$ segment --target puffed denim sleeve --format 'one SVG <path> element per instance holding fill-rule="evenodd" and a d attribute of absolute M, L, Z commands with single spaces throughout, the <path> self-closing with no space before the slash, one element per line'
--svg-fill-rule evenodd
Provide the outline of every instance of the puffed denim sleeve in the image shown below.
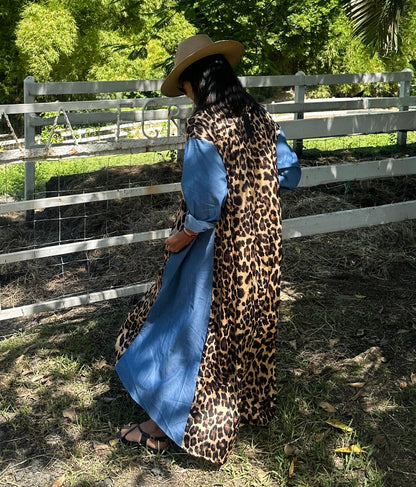
<path fill-rule="evenodd" d="M 187 205 L 187 213 L 185 221 L 185 227 L 194 232 L 199 233 L 214 228 L 216 223 L 220 218 L 222 206 L 227 196 L 227 184 L 225 167 L 216 147 L 212 143 L 199 139 L 191 138 L 186 142 L 181 185 L 183 194 Z"/>
<path fill-rule="evenodd" d="M 293 190 L 299 183 L 301 176 L 301 168 L 296 154 L 287 143 L 285 135 L 282 129 L 280 129 L 280 133 L 277 139 L 276 146 L 278 177 L 281 190 Z"/>

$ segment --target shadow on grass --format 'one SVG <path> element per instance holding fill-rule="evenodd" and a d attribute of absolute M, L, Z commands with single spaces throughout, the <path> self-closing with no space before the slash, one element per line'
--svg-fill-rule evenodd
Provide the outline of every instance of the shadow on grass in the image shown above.
<path fill-rule="evenodd" d="M 146 417 L 123 389 L 113 368 L 113 349 L 118 330 L 132 304 L 126 300 L 53 315 L 43 315 L 19 324 L 21 330 L 0 343 L 0 398 L 1 485 L 45 486 L 62 479 L 63 486 L 94 487 L 150 485 L 193 486 L 361 486 L 408 487 L 416 477 L 414 442 L 416 434 L 416 383 L 415 288 L 415 222 L 404 223 L 286 241 L 283 269 L 284 283 L 277 361 L 278 367 L 278 391 L 275 418 L 267 428 L 242 427 L 238 442 L 229 462 L 220 468 L 193 458 L 174 448 L 165 456 L 156 456 L 113 442 L 119 425 Z M 359 454 L 339 454 L 334 449 L 357 444 L 366 452 Z M 351 427 L 352 431 L 337 429 L 325 422 L 333 418 Z M 294 196 L 284 204 L 296 206 Z"/>
<path fill-rule="evenodd" d="M 416 249 L 414 235 L 415 222 L 398 224 L 290 241 L 286 243 L 286 260 L 283 274 L 287 280 L 285 290 L 287 297 L 283 304 L 281 326 L 281 340 L 277 358 L 280 368 L 281 395 L 278 399 L 278 409 L 274 425 L 277 432 L 286 431 L 284 437 L 290 446 L 291 457 L 297 457 L 297 475 L 310 478 L 310 485 L 367 485 L 404 486 L 414 482 L 416 474 L 416 456 L 413 445 L 416 432 L 416 328 L 415 289 L 409 283 L 414 282 Z M 365 449 L 363 454 L 335 454 L 334 449 L 356 444 Z M 350 432 L 332 427 L 325 422 L 329 419 L 336 419 L 354 428 Z M 331 482 L 324 477 L 326 472 L 331 473 Z"/>

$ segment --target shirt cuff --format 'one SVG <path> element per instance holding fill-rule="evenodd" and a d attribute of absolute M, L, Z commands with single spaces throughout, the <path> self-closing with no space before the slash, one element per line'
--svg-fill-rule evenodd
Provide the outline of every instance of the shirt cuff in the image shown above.
<path fill-rule="evenodd" d="M 195 218 L 188 212 L 186 216 L 184 224 L 185 228 L 186 228 L 191 231 L 197 233 L 203 232 L 209 229 L 215 228 L 215 223 L 206 222 L 204 221 L 198 220 Z"/>

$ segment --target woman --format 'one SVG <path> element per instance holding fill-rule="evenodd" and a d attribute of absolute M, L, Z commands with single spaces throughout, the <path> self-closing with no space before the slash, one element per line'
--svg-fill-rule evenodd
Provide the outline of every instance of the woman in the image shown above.
<path fill-rule="evenodd" d="M 119 335 L 116 346 L 118 362 L 116 369 L 124 385 L 134 400 L 143 407 L 151 419 L 141 424 L 126 426 L 118 433 L 123 442 L 143 445 L 155 451 L 165 450 L 170 439 L 190 454 L 221 464 L 226 460 L 235 442 L 240 424 L 266 425 L 273 417 L 275 388 L 275 366 L 274 362 L 279 300 L 281 245 L 281 220 L 279 184 L 294 187 L 300 179 L 300 168 L 296 157 L 270 116 L 242 87 L 232 68 L 242 57 L 244 49 L 240 43 L 233 41 L 212 42 L 207 35 L 198 35 L 187 39 L 179 45 L 174 68 L 162 85 L 162 92 L 167 96 L 185 94 L 195 102 L 195 112 L 188 122 L 182 179 L 183 203 L 173 232 L 166 242 L 167 256 L 162 275 L 129 316 Z M 279 177 L 275 159 L 279 162 Z"/>

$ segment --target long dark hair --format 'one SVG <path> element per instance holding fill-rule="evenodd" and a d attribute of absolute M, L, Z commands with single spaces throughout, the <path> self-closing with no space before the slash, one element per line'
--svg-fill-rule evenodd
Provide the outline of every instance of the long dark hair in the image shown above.
<path fill-rule="evenodd" d="M 195 112 L 210 106 L 215 110 L 224 110 L 228 115 L 235 116 L 240 116 L 244 112 L 246 108 L 260 108 L 259 104 L 246 92 L 237 76 L 228 62 L 222 54 L 219 54 L 205 57 L 197 61 L 184 70 L 179 79 L 180 83 L 190 81 L 195 98 Z"/>

